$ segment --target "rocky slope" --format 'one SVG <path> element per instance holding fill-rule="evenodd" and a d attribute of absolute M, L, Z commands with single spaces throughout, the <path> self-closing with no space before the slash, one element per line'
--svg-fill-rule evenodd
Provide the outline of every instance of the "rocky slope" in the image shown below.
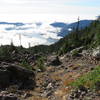
<path fill-rule="evenodd" d="M 73 32 L 53 45 L 49 46 L 39 46 L 32 48 L 26 49 L 22 47 L 16 47 L 11 44 L 11 46 L 1 46 L 0 49 L 0 100 L 100 100 L 100 37 L 100 29 L 100 21 L 98 20 L 92 23 L 89 27 L 83 30 L 77 30 Z M 78 32 L 82 32 L 82 34 L 78 34 Z"/>
<path fill-rule="evenodd" d="M 95 54 L 93 53 L 97 51 L 95 50 L 82 50 L 82 52 L 80 52 L 80 56 L 73 56 L 71 52 L 66 54 L 62 56 L 57 57 L 56 55 L 49 55 L 47 59 L 48 59 L 46 65 L 46 69 L 43 73 L 42 71 L 36 73 L 36 87 L 34 91 L 31 91 L 31 93 L 33 96 L 28 99 L 31 100 L 100 100 L 100 88 L 98 92 L 94 91 L 93 91 L 89 88 L 82 86 L 81 85 L 78 89 L 72 88 L 70 84 L 72 83 L 80 77 L 85 74 L 92 71 L 97 65 L 100 65 L 100 60 L 96 60 L 94 56 L 91 54 Z M 55 62 L 59 64 L 57 65 L 55 65 Z M 100 83 L 98 83 L 98 86 L 100 86 Z M 59 63 L 60 62 L 62 63 Z"/>
<path fill-rule="evenodd" d="M 98 90 L 99 91 L 93 91 L 89 88 L 82 86 L 75 88 L 72 87 L 71 84 L 72 83 L 78 79 L 80 77 L 93 70 L 94 70 L 97 65 L 100 65 L 100 51 L 99 47 L 96 49 L 86 50 L 82 47 L 74 49 L 73 50 L 61 56 L 58 56 L 55 54 L 48 55 L 44 63 L 45 65 L 45 70 L 42 70 L 36 67 L 36 61 L 40 54 L 32 56 L 31 54 L 27 53 L 27 52 L 18 56 L 18 52 L 16 56 L 14 50 L 12 54 L 13 56 L 13 58 L 19 58 L 18 60 L 12 59 L 12 61 L 11 62 L 2 60 L 0 63 L 0 100 L 89 100 L 99 100 L 100 98 L 100 89 L 98 88 Z M 23 58 L 27 59 L 31 66 L 29 66 L 33 68 L 31 69 L 30 69 L 27 67 L 23 67 L 22 65 L 26 66 L 26 64 L 24 63 L 22 64 L 20 63 Z M 100 84 L 100 79 L 97 85 L 99 88 Z M 76 49 L 78 52 L 75 54 Z M 74 51 L 74 55 L 73 53 Z"/>

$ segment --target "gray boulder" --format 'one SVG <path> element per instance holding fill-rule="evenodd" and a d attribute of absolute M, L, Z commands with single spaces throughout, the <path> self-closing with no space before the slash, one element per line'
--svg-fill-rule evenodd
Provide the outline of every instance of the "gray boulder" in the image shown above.
<path fill-rule="evenodd" d="M 0 68 L 0 86 L 1 88 L 9 86 L 11 84 L 15 84 L 19 85 L 20 83 L 20 87 L 18 88 L 22 88 L 23 86 L 23 88 L 27 87 L 27 88 L 31 86 L 33 86 L 34 88 L 35 84 L 35 76 L 34 72 L 26 69 L 20 66 L 12 64 L 3 64 L 5 65 L 1 65 Z"/>
<path fill-rule="evenodd" d="M 76 51 L 80 53 L 81 52 L 84 50 L 84 46 L 76 48 L 69 52 L 72 53 L 74 52 L 72 51 Z"/>
<path fill-rule="evenodd" d="M 10 77 L 9 78 L 10 74 L 9 71 L 8 71 L 5 69 L 0 67 L 0 88 L 2 88 L 9 85 Z"/>
<path fill-rule="evenodd" d="M 31 71 L 27 69 L 26 69 L 23 67 L 16 65 L 12 64 L 8 64 L 10 65 L 3 66 L 6 70 L 10 72 L 10 74 L 14 75 L 11 77 L 14 77 L 15 79 L 15 77 L 19 80 L 29 79 L 30 78 L 34 78 L 35 77 L 35 73 L 34 75 L 33 71 Z"/>
<path fill-rule="evenodd" d="M 93 50 L 93 52 L 92 56 L 97 59 L 100 59 L 100 47 L 97 47 L 97 48 Z"/>
<path fill-rule="evenodd" d="M 12 94 L 0 94 L 0 100 L 19 100 L 16 95 Z"/>
<path fill-rule="evenodd" d="M 62 64 L 58 56 L 51 56 L 49 57 L 47 63 L 48 61 L 48 65 L 57 66 L 61 65 Z"/>
<path fill-rule="evenodd" d="M 70 52 L 71 56 L 74 57 L 72 56 L 77 57 L 83 56 L 81 54 L 84 49 L 83 45 L 82 47 L 76 48 L 71 51 Z"/>

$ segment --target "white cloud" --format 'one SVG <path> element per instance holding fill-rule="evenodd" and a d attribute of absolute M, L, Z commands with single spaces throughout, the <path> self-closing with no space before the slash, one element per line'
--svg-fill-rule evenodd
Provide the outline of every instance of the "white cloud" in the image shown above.
<path fill-rule="evenodd" d="M 57 33 L 57 29 L 53 27 L 48 24 L 41 24 L 41 26 L 39 26 L 35 23 L 27 23 L 22 26 L 18 26 L 5 24 L 0 24 L 0 44 L 4 44 L 3 45 L 7 44 L 11 44 L 12 40 L 14 44 L 14 45 L 19 46 L 20 44 L 20 42 L 19 37 L 21 33 L 21 43 L 23 47 L 28 47 L 30 42 L 31 47 L 32 46 L 42 44 L 51 44 L 51 42 L 47 40 L 50 38 L 54 40 L 57 40 L 61 38 L 60 36 L 57 36 L 56 31 Z M 22 28 L 26 28 L 25 30 Z"/>
<path fill-rule="evenodd" d="M 64 21 L 66 19 L 71 20 L 76 18 L 76 16 L 81 16 L 85 18 L 83 19 L 88 18 L 92 18 L 96 16 L 100 13 L 100 7 L 98 6 L 87 6 L 83 5 L 82 6 L 82 1 L 84 5 L 84 2 L 88 5 L 92 4 L 93 5 L 93 2 L 98 2 L 99 4 L 99 0 L 0 0 L 0 18 L 1 20 L 18 21 L 28 21 L 26 22 L 30 21 L 39 20 L 39 21 L 41 20 L 45 21 L 50 20 L 60 20 Z M 80 4 L 81 2 L 81 5 L 78 4 Z"/>

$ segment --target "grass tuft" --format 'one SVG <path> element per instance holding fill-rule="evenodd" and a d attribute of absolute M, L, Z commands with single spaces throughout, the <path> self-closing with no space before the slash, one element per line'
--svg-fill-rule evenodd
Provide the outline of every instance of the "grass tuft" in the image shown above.
<path fill-rule="evenodd" d="M 84 86 L 88 88 L 94 89 L 98 88 L 96 87 L 96 83 L 98 83 L 99 82 L 100 84 L 100 66 L 97 66 L 94 70 L 86 74 L 79 78 L 75 81 L 72 83 L 71 82 L 71 86 L 78 88 L 80 86 Z"/>

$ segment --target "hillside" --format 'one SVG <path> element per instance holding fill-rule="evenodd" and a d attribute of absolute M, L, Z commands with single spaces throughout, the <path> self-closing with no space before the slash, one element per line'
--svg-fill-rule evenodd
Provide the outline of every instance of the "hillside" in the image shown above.
<path fill-rule="evenodd" d="M 86 46 L 84 47 L 89 48 L 94 47 L 99 45 L 99 30 L 100 22 L 98 21 L 93 21 L 89 26 L 84 29 L 78 31 L 78 32 L 75 30 L 74 30 L 69 34 L 65 36 L 65 37 L 61 39 L 57 42 L 56 43 L 49 46 L 43 45 L 41 45 L 30 48 L 30 52 L 31 51 L 34 53 L 42 52 L 46 54 L 54 52 L 58 53 L 59 52 L 64 52 L 66 53 L 67 51 L 71 51 L 70 50 L 80 46 Z M 76 38 L 80 37 L 79 38 L 79 39 Z M 65 52 L 64 50 L 65 48 Z M 96 44 L 93 44 L 94 43 Z"/>
<path fill-rule="evenodd" d="M 58 36 L 64 37 L 70 33 L 72 31 L 77 28 L 77 26 L 78 22 L 69 23 L 69 24 L 58 22 L 53 23 L 51 24 L 52 26 L 57 28 L 61 28 L 60 32 L 58 32 Z M 79 22 L 80 26 L 79 24 L 79 29 L 81 30 L 89 26 L 93 21 L 94 20 L 80 20 Z"/>
<path fill-rule="evenodd" d="M 100 20 L 98 19 L 94 21 L 89 25 L 89 26 L 84 29 L 80 30 L 78 25 L 71 33 L 70 33 L 59 41 L 49 46 L 43 45 L 33 47 L 29 48 L 17 47 L 15 47 L 12 42 L 11 45 L 1 46 L 0 49 L 0 100 L 53 100 L 100 100 Z"/>

